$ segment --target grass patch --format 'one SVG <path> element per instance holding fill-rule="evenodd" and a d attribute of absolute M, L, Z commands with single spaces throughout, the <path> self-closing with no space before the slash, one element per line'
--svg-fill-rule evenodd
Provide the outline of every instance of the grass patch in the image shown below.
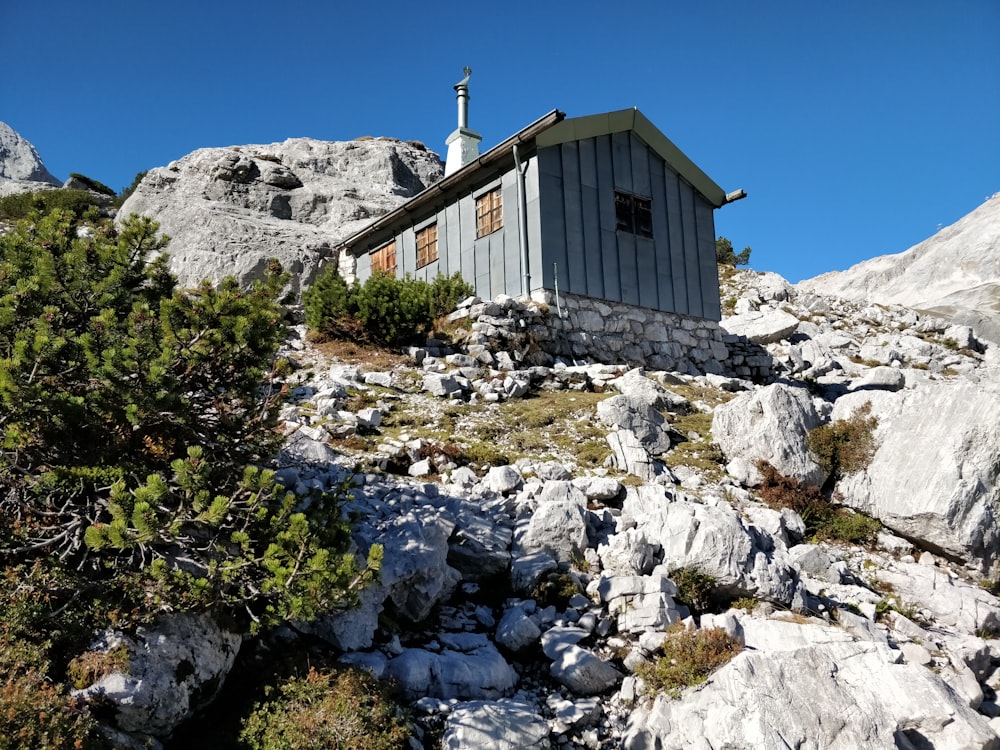
<path fill-rule="evenodd" d="M 829 477 L 828 483 L 832 484 L 845 475 L 862 470 L 868 466 L 877 448 L 874 437 L 874 431 L 878 424 L 877 418 L 871 414 L 871 403 L 866 403 L 855 411 L 848 419 L 834 421 L 809 431 L 807 435 L 807 445 Z"/>
<path fill-rule="evenodd" d="M 674 698 L 678 698 L 683 688 L 703 683 L 713 672 L 728 662 L 742 650 L 742 645 L 721 629 L 689 630 L 681 625 L 675 625 L 671 629 L 659 650 L 660 654 L 655 660 L 639 668 L 637 673 L 646 683 L 649 689 L 657 693 L 665 693 Z"/>
<path fill-rule="evenodd" d="M 694 412 L 672 417 L 671 426 L 680 433 L 688 437 L 688 440 L 677 445 L 663 457 L 666 464 L 671 468 L 685 466 L 699 470 L 709 481 L 719 481 L 724 474 L 725 456 L 717 444 L 712 441 L 711 428 L 713 416 L 709 413 Z"/>

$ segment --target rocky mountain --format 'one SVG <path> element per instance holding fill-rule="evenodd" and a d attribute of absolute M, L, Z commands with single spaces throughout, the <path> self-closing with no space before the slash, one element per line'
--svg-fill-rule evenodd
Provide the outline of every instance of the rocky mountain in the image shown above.
<path fill-rule="evenodd" d="M 0 121 L 0 196 L 61 185 L 62 183 L 48 172 L 33 145 L 6 124 Z"/>
<path fill-rule="evenodd" d="M 233 273 L 242 283 L 261 276 L 268 258 L 277 257 L 293 276 L 292 291 L 297 292 L 310 283 L 336 243 L 376 217 L 386 213 L 442 177 L 443 167 L 438 156 L 418 144 L 383 138 L 335 142 L 298 138 L 272 144 L 200 149 L 164 167 L 152 169 L 122 207 L 118 215 L 143 214 L 153 217 L 170 238 L 171 268 L 183 284 L 196 284 L 203 279 L 218 280 Z"/>
<path fill-rule="evenodd" d="M 799 283 L 800 290 L 832 295 L 851 300 L 903 305 L 974 327 L 978 334 L 993 341 L 1000 341 L 1000 192 L 954 224 L 939 231 L 933 236 L 902 253 L 877 257 L 858 264 L 845 271 L 827 273 Z"/>

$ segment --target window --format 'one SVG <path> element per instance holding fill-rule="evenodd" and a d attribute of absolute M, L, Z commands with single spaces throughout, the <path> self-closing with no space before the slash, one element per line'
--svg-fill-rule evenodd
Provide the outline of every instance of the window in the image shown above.
<path fill-rule="evenodd" d="M 619 191 L 615 191 L 615 198 L 617 229 L 623 231 L 649 238 L 653 237 L 652 222 L 651 199 Z"/>
<path fill-rule="evenodd" d="M 395 240 L 375 250 L 371 251 L 370 255 L 372 275 L 379 273 L 383 273 L 390 276 L 396 276 L 396 249 Z"/>
<path fill-rule="evenodd" d="M 502 199 L 500 187 L 488 192 L 476 199 L 477 234 L 477 238 L 483 237 L 502 228 Z"/>
<path fill-rule="evenodd" d="M 416 232 L 416 268 L 420 268 L 438 260 L 438 237 L 437 224 L 433 223 Z"/>

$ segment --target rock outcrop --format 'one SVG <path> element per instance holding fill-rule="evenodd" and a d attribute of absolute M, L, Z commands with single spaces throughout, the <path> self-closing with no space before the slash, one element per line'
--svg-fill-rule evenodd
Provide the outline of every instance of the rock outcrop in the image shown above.
<path fill-rule="evenodd" d="M 0 122 L 0 196 L 16 193 L 60 186 L 62 183 L 47 170 L 33 145 L 5 123 Z"/>
<path fill-rule="evenodd" d="M 998 546 L 1000 539 L 1000 463 L 997 459 L 997 447 L 1000 443 L 1000 387 L 992 381 L 976 384 L 960 381 L 928 383 L 917 389 L 897 393 L 855 394 L 838 399 L 833 416 L 848 416 L 850 408 L 869 402 L 879 422 L 875 432 L 876 451 L 869 466 L 842 479 L 836 488 L 844 503 L 877 518 L 902 537 L 919 539 L 924 547 L 980 566 L 984 575 L 994 576 L 1000 573 Z"/>
<path fill-rule="evenodd" d="M 146 214 L 160 223 L 161 231 L 170 237 L 171 269 L 185 286 L 199 283 L 202 279 L 218 280 L 232 273 L 243 284 L 263 275 L 268 258 L 276 257 L 292 275 L 291 291 L 297 294 L 311 283 L 320 267 L 332 259 L 335 243 L 437 181 L 443 175 L 439 157 L 417 144 L 382 138 L 337 143 L 297 137 L 281 143 L 200 149 L 164 167 L 151 169 L 120 210 L 119 215 Z"/>

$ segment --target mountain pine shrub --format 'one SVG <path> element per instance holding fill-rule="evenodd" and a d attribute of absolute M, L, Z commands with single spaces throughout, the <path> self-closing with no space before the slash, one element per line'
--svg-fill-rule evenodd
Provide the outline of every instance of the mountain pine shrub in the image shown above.
<path fill-rule="evenodd" d="M 474 291 L 457 273 L 450 276 L 438 275 L 431 284 L 405 276 L 402 280 L 386 274 L 374 274 L 361 285 L 356 281 L 350 285 L 330 266 L 317 277 L 316 281 L 303 295 L 307 326 L 322 336 L 341 338 L 362 336 L 370 342 L 386 346 L 399 346 L 415 342 L 432 332 L 436 319 L 453 310 L 456 304 Z"/>
<path fill-rule="evenodd" d="M 98 206 L 98 200 L 90 191 L 56 188 L 30 192 L 20 193 L 0 198 L 0 219 L 15 220 L 26 218 L 33 212 L 47 213 L 56 210 L 69 211 L 81 217 L 91 208 Z"/>
<path fill-rule="evenodd" d="M 0 632 L 38 645 L 48 662 L 36 666 L 56 686 L 72 658 L 99 627 L 127 628 L 169 612 L 211 610 L 237 629 L 253 631 L 288 620 L 302 620 L 351 603 L 356 589 L 378 572 L 381 549 L 375 546 L 365 566 L 349 554 L 350 527 L 341 510 L 341 492 L 300 497 L 281 486 L 266 465 L 281 443 L 276 428 L 285 364 L 275 357 L 284 331 L 276 299 L 285 277 L 275 262 L 264 280 L 245 290 L 233 280 L 178 290 L 160 251 L 166 244 L 152 221 L 134 216 L 117 228 L 109 222 L 85 221 L 66 211 L 32 214 L 0 239 L 0 562 Z M 0 716 L 17 708 L 0 693 Z"/>

